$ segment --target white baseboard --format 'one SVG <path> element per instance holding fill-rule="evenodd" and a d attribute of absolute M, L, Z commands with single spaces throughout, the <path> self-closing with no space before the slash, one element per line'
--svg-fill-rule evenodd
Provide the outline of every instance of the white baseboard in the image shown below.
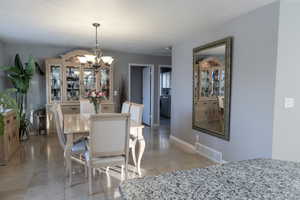
<path fill-rule="evenodd" d="M 214 162 L 216 162 L 222 164 L 226 163 L 227 162 L 222 159 L 222 152 L 220 152 L 214 149 L 202 144 L 198 142 L 196 142 L 195 147 L 195 151 L 201 155 L 205 157 Z"/>
<path fill-rule="evenodd" d="M 171 134 L 170 139 L 186 150 L 188 150 L 194 153 L 200 154 L 201 156 L 205 157 L 210 160 L 217 163 L 222 164 L 224 164 L 228 162 L 224 160 L 222 158 L 222 152 L 220 152 L 214 149 L 202 144 L 198 142 L 194 145 L 193 145 L 178 138 L 172 135 Z"/>
<path fill-rule="evenodd" d="M 170 136 L 170 140 L 174 141 L 176 143 L 182 147 L 185 147 L 185 150 L 190 150 L 188 151 L 196 152 L 195 149 L 195 147 L 191 144 L 184 141 L 172 135 Z"/>

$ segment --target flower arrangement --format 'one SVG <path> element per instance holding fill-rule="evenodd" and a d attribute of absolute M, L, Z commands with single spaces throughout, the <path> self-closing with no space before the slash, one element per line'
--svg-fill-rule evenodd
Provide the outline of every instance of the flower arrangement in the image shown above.
<path fill-rule="evenodd" d="M 87 93 L 87 97 L 91 104 L 92 103 L 94 105 L 95 113 L 98 114 L 99 112 L 99 106 L 101 102 L 102 101 L 107 99 L 105 93 L 101 91 L 92 90 Z"/>

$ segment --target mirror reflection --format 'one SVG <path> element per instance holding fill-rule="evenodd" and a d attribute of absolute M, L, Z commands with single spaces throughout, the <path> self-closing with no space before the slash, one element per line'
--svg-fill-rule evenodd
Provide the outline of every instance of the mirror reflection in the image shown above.
<path fill-rule="evenodd" d="M 217 44 L 210 45 L 200 48 L 194 50 L 194 103 L 193 108 L 194 112 L 193 121 L 193 127 L 198 130 L 221 137 L 226 139 L 229 130 L 225 130 L 228 125 L 224 124 L 230 119 L 225 120 L 228 114 L 229 117 L 229 103 L 226 107 L 225 102 L 226 97 L 230 91 L 230 86 L 226 84 L 226 78 L 231 78 L 226 76 L 226 68 L 231 67 L 226 65 L 229 58 L 226 45 L 227 45 L 226 40 Z"/>

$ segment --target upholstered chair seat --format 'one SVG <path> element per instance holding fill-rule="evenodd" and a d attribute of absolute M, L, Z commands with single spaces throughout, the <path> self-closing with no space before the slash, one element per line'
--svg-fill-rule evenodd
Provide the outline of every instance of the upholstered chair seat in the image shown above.
<path fill-rule="evenodd" d="M 70 150 L 74 153 L 85 153 L 87 150 L 87 139 L 85 138 L 81 138 L 75 142 L 74 143 L 72 147 L 72 150 Z"/>

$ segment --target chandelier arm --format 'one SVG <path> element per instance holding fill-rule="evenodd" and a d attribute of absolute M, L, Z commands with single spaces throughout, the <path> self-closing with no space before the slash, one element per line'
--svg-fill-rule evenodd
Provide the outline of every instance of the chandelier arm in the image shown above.
<path fill-rule="evenodd" d="M 98 48 L 98 26 L 96 26 L 96 48 Z"/>

